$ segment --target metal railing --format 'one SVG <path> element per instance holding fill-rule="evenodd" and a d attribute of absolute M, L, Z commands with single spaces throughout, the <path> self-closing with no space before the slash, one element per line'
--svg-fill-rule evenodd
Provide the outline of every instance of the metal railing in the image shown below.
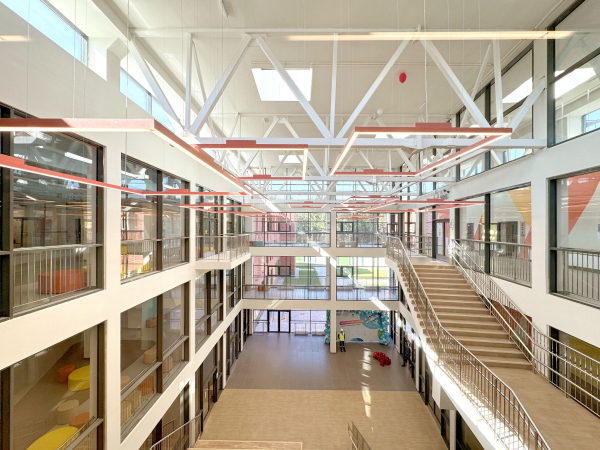
<path fill-rule="evenodd" d="M 336 243 L 337 247 L 381 247 L 385 243 L 386 235 L 375 232 L 356 232 L 352 233 L 340 232 L 336 232 Z"/>
<path fill-rule="evenodd" d="M 418 277 L 410 259 L 410 254 L 399 238 L 388 238 L 387 256 L 397 263 L 408 292 L 412 298 L 421 321 L 427 344 L 434 353 L 439 366 L 459 387 L 461 391 L 469 400 L 493 432 L 494 436 L 510 450 L 550 449 L 520 401 L 511 389 L 442 326 Z"/>
<path fill-rule="evenodd" d="M 420 255 L 432 257 L 433 255 L 433 251 L 432 236 L 422 236 L 407 234 L 403 234 L 394 239 L 400 238 L 405 247 L 405 249 L 409 252 L 410 256 L 420 256 Z"/>
<path fill-rule="evenodd" d="M 353 422 L 348 424 L 348 432 L 352 446 L 354 450 L 371 450 L 371 448 L 357 428 Z"/>
<path fill-rule="evenodd" d="M 492 241 L 488 242 L 474 240 L 460 239 L 459 241 L 465 251 L 469 253 L 470 257 L 481 267 L 485 267 L 485 245 L 490 245 L 490 274 L 494 276 L 525 285 L 531 286 L 531 269 L 532 265 L 531 256 L 531 245 L 497 242 Z"/>
<path fill-rule="evenodd" d="M 268 284 L 245 284 L 242 295 L 243 299 L 267 299 L 290 300 L 326 300 L 330 299 L 329 277 L 322 285 L 305 285 L 289 283 L 274 285 Z"/>
<path fill-rule="evenodd" d="M 385 280 L 394 285 L 381 287 L 378 285 L 362 285 L 356 282 L 350 282 L 348 283 L 346 278 L 338 277 L 337 279 L 336 294 L 336 300 L 353 301 L 368 301 L 374 298 L 385 301 L 392 301 L 398 299 L 398 289 L 395 280 Z"/>
<path fill-rule="evenodd" d="M 18 313 L 33 308 L 39 307 L 54 301 L 63 299 L 82 291 L 94 289 L 97 287 L 96 273 L 96 257 L 101 245 L 97 244 L 80 244 L 76 245 L 67 245 L 14 249 L 14 267 L 12 275 L 14 286 L 12 298 L 14 313 Z"/>
<path fill-rule="evenodd" d="M 482 299 L 488 308 L 533 366 L 535 370 L 576 401 L 595 414 L 600 416 L 600 362 L 541 332 L 533 323 L 484 271 L 463 247 L 458 242 L 453 241 L 450 249 L 454 264 L 463 274 Z"/>
<path fill-rule="evenodd" d="M 269 232 L 259 231 L 252 233 L 252 246 L 257 247 L 271 246 L 282 247 L 330 247 L 330 232 L 311 232 L 307 233 L 301 232 Z"/>
<path fill-rule="evenodd" d="M 183 237 L 184 238 L 171 238 L 162 240 L 162 268 L 165 269 L 181 264 L 186 262 L 186 253 L 185 249 L 187 241 L 187 238 Z"/>
<path fill-rule="evenodd" d="M 186 450 L 197 441 L 200 435 L 203 413 L 201 412 L 200 414 L 165 436 L 151 447 L 150 450 Z M 190 439 L 193 435 L 194 439 Z"/>
<path fill-rule="evenodd" d="M 595 303 L 600 302 L 600 251 L 596 251 L 580 249 L 562 248 L 555 248 L 551 250 L 556 252 L 556 290 L 559 294 Z"/>
<path fill-rule="evenodd" d="M 196 236 L 196 258 L 207 260 L 229 260 L 237 258 L 249 253 L 249 234 L 243 234 L 240 235 L 206 236 Z"/>
<path fill-rule="evenodd" d="M 150 273 L 157 270 L 156 259 L 158 241 L 151 239 L 145 239 L 147 240 L 121 241 L 121 280 L 132 278 Z"/>

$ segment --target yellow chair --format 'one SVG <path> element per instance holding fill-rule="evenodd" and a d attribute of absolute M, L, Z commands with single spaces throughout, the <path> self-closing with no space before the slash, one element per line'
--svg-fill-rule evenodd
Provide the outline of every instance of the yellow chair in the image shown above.
<path fill-rule="evenodd" d="M 42 436 L 27 448 L 27 450 L 44 450 L 57 449 L 70 440 L 72 442 L 75 438 L 69 439 L 79 430 L 75 427 L 70 426 L 66 427 L 62 427 L 49 432 Z"/>
<path fill-rule="evenodd" d="M 71 373 L 68 378 L 68 391 L 81 391 L 90 388 L 90 367 L 91 366 L 87 365 L 76 370 Z"/>

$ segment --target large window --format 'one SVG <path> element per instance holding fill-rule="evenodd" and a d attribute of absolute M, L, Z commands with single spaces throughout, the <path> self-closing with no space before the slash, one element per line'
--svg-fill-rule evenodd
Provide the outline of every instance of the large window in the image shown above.
<path fill-rule="evenodd" d="M 387 233 L 388 214 L 360 214 L 361 218 L 355 218 L 351 215 L 338 214 L 336 218 L 336 233 L 337 247 L 377 247 L 382 245 L 384 240 L 383 235 Z"/>
<path fill-rule="evenodd" d="M 574 175 L 556 180 L 551 183 L 552 190 L 556 192 L 555 209 L 556 207 L 555 224 L 556 235 L 551 237 L 551 280 L 551 290 L 571 298 L 596 305 L 600 305 L 600 194 L 597 189 L 600 182 L 600 171 Z"/>
<path fill-rule="evenodd" d="M 0 3 L 5 5 L 54 42 L 66 51 L 84 64 L 87 64 L 88 38 L 72 24 L 50 6 L 44 0 L 0 0 Z"/>
<path fill-rule="evenodd" d="M 244 285 L 244 298 L 252 298 L 291 299 L 330 299 L 329 278 L 329 268 L 326 262 L 326 257 L 308 257 L 278 256 L 276 257 L 252 257 L 252 284 Z"/>
<path fill-rule="evenodd" d="M 387 266 L 384 258 L 376 257 L 338 257 L 336 273 L 337 300 L 370 300 L 374 299 L 383 300 L 397 300 L 397 283 L 395 279 L 394 271 Z"/>
<path fill-rule="evenodd" d="M 188 211 L 178 206 L 182 202 L 186 202 L 188 197 L 174 196 L 139 195 L 128 192 L 121 192 L 121 279 L 123 280 L 166 269 L 187 261 L 188 233 L 187 221 Z M 122 155 L 121 164 L 121 182 L 122 186 L 141 191 L 153 192 L 174 189 L 186 189 L 188 183 L 178 178 L 148 166 L 140 162 Z"/>
<path fill-rule="evenodd" d="M 253 219 L 253 233 L 252 240 L 254 246 L 313 246 L 328 247 L 330 244 L 330 213 L 284 213 L 274 214 Z"/>
<path fill-rule="evenodd" d="M 169 129 L 174 132 L 175 130 L 169 117 L 160 103 L 160 102 L 123 70 L 120 71 L 120 92 L 125 95 L 131 100 L 151 115 Z"/>
<path fill-rule="evenodd" d="M 483 201 L 485 204 L 467 206 L 459 208 L 459 240 L 471 261 L 492 275 L 527 286 L 531 286 L 531 249 L 532 237 L 531 204 L 531 186 L 524 186 L 492 193 L 484 196 L 468 199 L 472 201 Z M 486 223 L 486 204 L 489 210 L 490 221 Z"/>
<path fill-rule="evenodd" d="M 550 75 L 549 101 L 548 107 L 554 110 L 555 135 L 548 138 L 555 143 L 559 143 L 563 141 L 597 129 L 598 111 L 600 107 L 600 39 L 596 33 L 577 33 L 567 39 L 552 41 L 549 46 L 551 53 L 554 49 L 554 57 L 549 60 L 554 62 L 554 67 L 549 67 Z M 593 0 L 586 0 L 562 21 L 555 26 L 556 30 L 600 30 L 600 3 Z"/>
<path fill-rule="evenodd" d="M 185 309 L 187 285 L 182 285 L 121 313 L 121 424 L 125 433 L 129 432 L 140 415 L 157 395 L 169 384 L 185 363 L 187 339 L 187 319 Z"/>
<path fill-rule="evenodd" d="M 222 271 L 213 270 L 195 278 L 195 327 L 196 351 L 200 349 L 202 343 L 214 330 L 222 319 L 222 314 L 221 281 Z"/>
<path fill-rule="evenodd" d="M 102 386 L 99 382 L 103 367 L 104 357 L 99 354 L 99 327 L 93 327 L 27 358 L 2 371 L 2 397 L 11 407 L 11 413 L 3 416 L 11 422 L 2 428 L 9 433 L 3 434 L 2 439 L 7 439 L 6 449 L 25 450 L 29 448 L 57 448 L 60 444 L 66 446 L 81 436 L 85 436 L 82 443 L 90 449 L 96 448 L 96 429 L 99 424 L 99 408 Z"/>
<path fill-rule="evenodd" d="M 102 286 L 102 236 L 101 229 L 103 221 L 103 190 L 86 184 L 14 170 L 12 178 L 7 178 L 1 185 L 7 199 L 12 197 L 12 205 L 8 200 L 0 210 L 4 224 L 13 224 L 6 227 L 8 238 L 1 243 L 0 258 L 6 278 L 0 282 L 0 289 L 8 289 L 10 276 L 13 282 L 12 290 L 3 294 L 3 298 L 10 300 L 1 304 L 1 316 L 10 316 L 35 308 L 40 308 Z M 27 161 L 28 165 L 94 180 L 103 179 L 103 150 L 96 145 L 62 134 L 35 132 L 3 133 L 4 143 L 13 145 L 2 145 L 2 153 Z M 11 115 L 11 109 L 0 105 L 3 114 Z"/>

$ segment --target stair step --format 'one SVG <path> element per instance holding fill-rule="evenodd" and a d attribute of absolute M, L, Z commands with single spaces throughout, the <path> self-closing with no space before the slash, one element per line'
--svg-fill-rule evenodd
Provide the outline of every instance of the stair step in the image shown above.
<path fill-rule="evenodd" d="M 464 280 L 437 279 L 426 279 L 420 278 L 421 284 L 425 287 L 433 288 L 438 287 L 454 287 L 466 289 L 471 289 L 471 286 Z"/>
<path fill-rule="evenodd" d="M 425 291 L 430 300 L 433 299 L 449 300 L 458 299 L 470 299 L 481 302 L 480 297 L 476 295 L 474 291 L 464 292 L 458 292 L 455 290 L 447 290 L 447 292 L 434 292 L 428 287 Z"/>
<path fill-rule="evenodd" d="M 465 337 L 477 338 L 494 339 L 500 338 L 501 339 L 508 338 L 507 334 L 501 329 L 484 329 L 462 328 L 449 325 L 448 326 L 444 325 L 444 328 L 458 340 L 461 341 Z"/>
<path fill-rule="evenodd" d="M 525 360 L 524 354 L 515 347 L 513 348 L 507 348 L 471 346 L 466 346 L 469 351 L 479 358 L 480 356 L 484 357 L 501 358 L 510 358 L 521 359 Z"/>
<path fill-rule="evenodd" d="M 498 330 L 504 333 L 504 332 L 501 326 L 496 320 L 492 321 L 488 321 L 470 320 L 443 320 L 442 325 L 446 328 L 469 328 L 489 330 L 490 329 L 494 330 Z"/>
<path fill-rule="evenodd" d="M 468 337 L 461 336 L 457 338 L 462 344 L 468 348 L 481 346 L 498 348 L 517 348 L 515 344 L 509 339 L 507 335 L 499 336 L 496 338 Z"/>
<path fill-rule="evenodd" d="M 491 316 L 487 310 L 479 311 L 476 313 L 460 313 L 445 312 L 439 311 L 434 307 L 435 312 L 438 317 L 442 322 L 450 320 L 455 320 L 462 321 L 466 320 L 470 321 L 485 322 L 490 321 L 494 323 L 498 323 L 495 317 Z"/>
<path fill-rule="evenodd" d="M 256 441 L 243 441 L 209 440 L 198 440 L 191 449 L 218 450 L 297 450 L 302 450 L 302 443 L 286 442 Z"/>
<path fill-rule="evenodd" d="M 511 368 L 518 369 L 531 370 L 532 368 L 531 364 L 525 359 L 522 360 L 514 358 L 483 357 L 478 357 L 479 360 L 489 368 L 495 368 L 493 367 L 504 368 Z"/>
<path fill-rule="evenodd" d="M 475 295 L 474 291 L 469 287 L 460 288 L 448 287 L 427 287 L 426 292 L 429 296 L 429 293 L 436 294 L 464 295 L 470 294 Z"/>
<path fill-rule="evenodd" d="M 438 304 L 431 301 L 432 304 L 437 314 L 453 313 L 476 314 L 489 314 L 489 310 L 482 304 L 475 304 L 473 301 L 471 304 L 459 305 L 449 305 L 447 306 L 443 303 Z"/>
<path fill-rule="evenodd" d="M 416 273 L 419 278 L 423 277 L 424 278 L 450 279 L 464 280 L 464 277 L 460 273 L 441 271 L 442 272 L 428 271 L 417 271 Z"/>

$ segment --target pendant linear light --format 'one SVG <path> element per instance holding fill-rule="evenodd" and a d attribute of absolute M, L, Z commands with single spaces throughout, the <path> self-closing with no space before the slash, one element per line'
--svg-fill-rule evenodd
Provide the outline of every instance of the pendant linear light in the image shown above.
<path fill-rule="evenodd" d="M 212 157 L 205 152 L 188 144 L 155 119 L 86 119 L 76 118 L 72 119 L 20 118 L 1 118 L 0 123 L 0 132 L 53 132 L 58 133 L 77 132 L 111 132 L 134 133 L 151 133 L 160 138 L 172 146 L 188 154 L 212 172 L 229 182 L 239 186 L 245 192 L 250 196 L 251 193 L 240 180 L 225 171 L 215 163 Z"/>
<path fill-rule="evenodd" d="M 339 175 L 355 175 L 363 173 L 381 176 L 412 176 L 416 177 L 433 169 L 441 164 L 463 157 L 483 147 L 512 134 L 512 128 L 474 127 L 454 127 L 449 123 L 417 123 L 412 127 L 355 127 L 348 139 L 342 150 L 338 155 L 334 164 L 330 172 L 330 176 Z M 462 149 L 426 167 L 415 172 L 385 172 L 377 169 L 373 169 L 361 172 L 336 172 L 352 147 L 357 138 L 362 135 L 372 135 L 374 134 L 399 134 L 407 136 L 414 135 L 445 135 L 449 136 L 462 135 L 476 135 L 487 136 L 478 142 Z"/>
<path fill-rule="evenodd" d="M 302 177 L 276 177 L 263 178 L 267 175 L 256 175 L 252 177 L 239 177 L 238 180 L 258 180 L 262 179 L 285 180 L 300 179 L 306 181 L 308 158 L 308 144 L 260 144 L 253 140 L 226 140 L 224 144 L 204 144 L 194 145 L 194 147 L 199 149 L 224 150 L 253 150 L 276 151 L 282 152 L 293 151 L 303 151 L 302 172 Z"/>

